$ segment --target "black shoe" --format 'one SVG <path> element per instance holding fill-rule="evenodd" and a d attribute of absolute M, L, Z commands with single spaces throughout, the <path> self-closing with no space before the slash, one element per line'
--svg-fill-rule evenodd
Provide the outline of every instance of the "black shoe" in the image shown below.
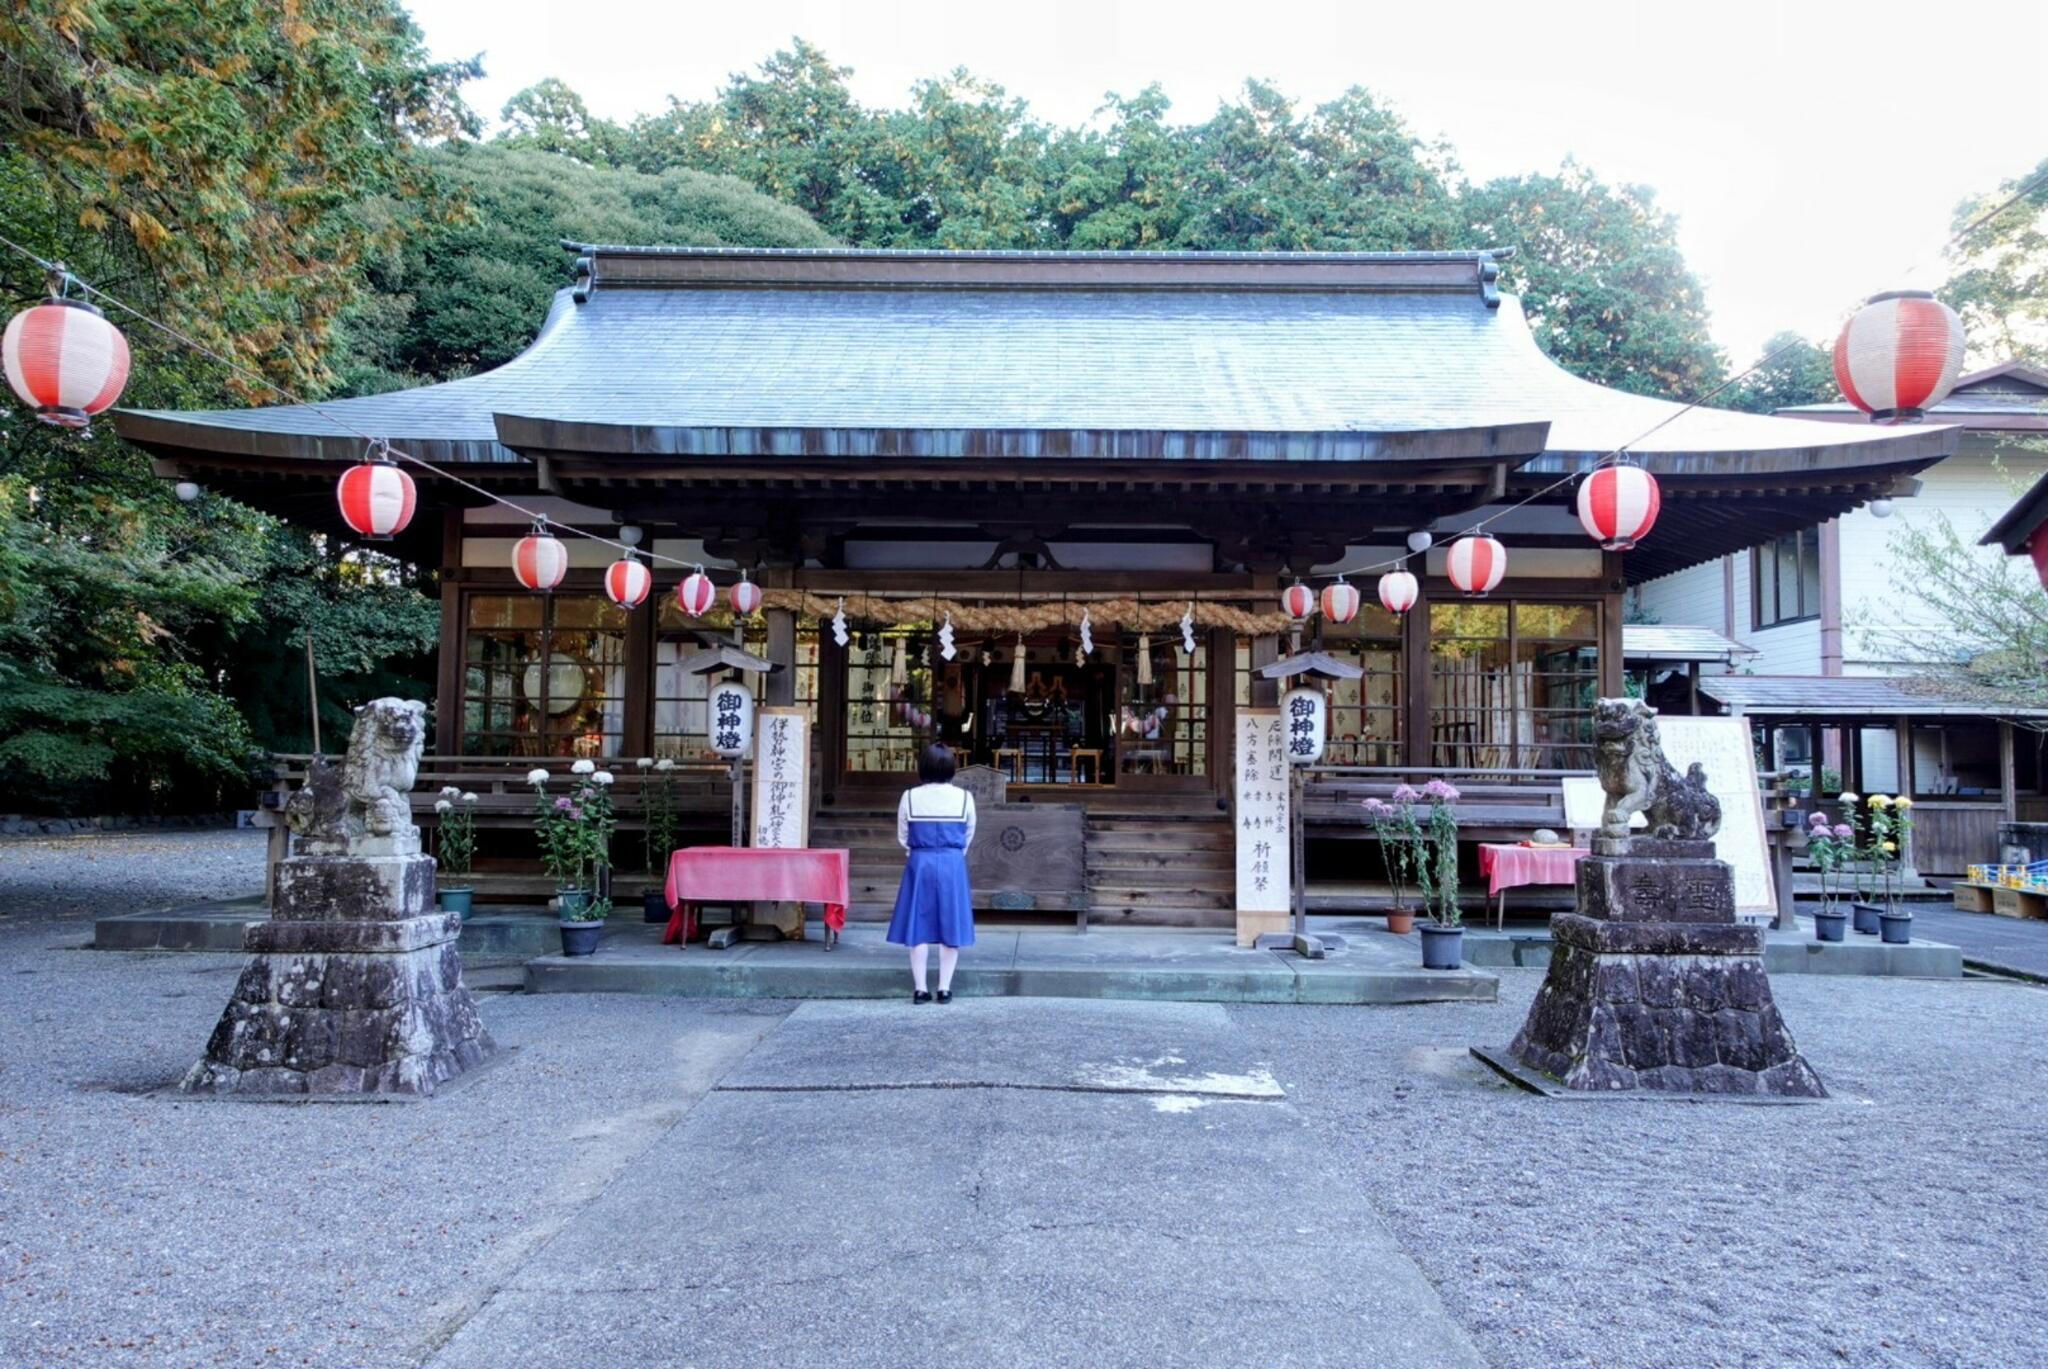
<path fill-rule="evenodd" d="M 947 989 L 942 989 L 937 992 L 937 1002 L 942 1005 L 948 1004 L 952 1001 L 953 995 L 951 991 Z"/>
<path fill-rule="evenodd" d="M 914 990 L 912 1000 L 914 1005 L 922 1005 L 931 1001 L 931 994 L 923 990 Z"/>

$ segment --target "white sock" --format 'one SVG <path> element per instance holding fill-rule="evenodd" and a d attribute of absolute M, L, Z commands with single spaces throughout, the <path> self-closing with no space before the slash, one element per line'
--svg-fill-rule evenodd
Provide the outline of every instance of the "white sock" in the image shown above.
<path fill-rule="evenodd" d="M 918 944 L 911 949 L 910 960 L 915 991 L 922 992 L 927 991 L 927 969 L 929 944 Z M 942 951 L 942 967 L 944 962 Z"/>
<path fill-rule="evenodd" d="M 939 986 L 941 991 L 950 991 L 950 986 L 959 956 L 959 948 L 941 945 L 939 957 Z"/>

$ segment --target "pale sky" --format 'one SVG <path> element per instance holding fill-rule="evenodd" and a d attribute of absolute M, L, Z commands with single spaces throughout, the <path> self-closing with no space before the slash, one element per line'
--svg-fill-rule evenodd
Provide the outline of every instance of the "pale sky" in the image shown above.
<path fill-rule="evenodd" d="M 1956 201 L 2018 176 L 2048 154 L 2047 4 L 2037 0 L 1911 5 L 1883 0 L 1731 0 L 1711 6 L 1658 3 L 1281 3 L 1136 0 L 1034 0 L 997 6 L 978 0 L 607 0 L 409 0 L 434 52 L 443 58 L 483 54 L 487 75 L 469 89 L 471 104 L 492 119 L 510 94 L 550 74 L 565 80 L 600 114 L 622 120 L 664 108 L 669 95 L 695 101 L 801 34 L 853 69 L 853 92 L 868 106 L 902 105 L 914 80 L 964 66 L 1027 100 L 1038 117 L 1062 125 L 1089 119 L 1107 90 L 1130 94 L 1155 81 L 1170 94 L 1176 120 L 1202 120 L 1249 75 L 1270 79 L 1305 105 L 1360 83 L 1391 105 L 1425 138 L 1448 140 L 1469 178 L 1553 170 L 1570 155 L 1607 180 L 1647 183 L 1680 219 L 1683 250 L 1707 285 L 1716 337 L 1740 366 L 1781 326 L 1824 337 L 1867 294 L 1940 283 L 1939 254 Z"/>

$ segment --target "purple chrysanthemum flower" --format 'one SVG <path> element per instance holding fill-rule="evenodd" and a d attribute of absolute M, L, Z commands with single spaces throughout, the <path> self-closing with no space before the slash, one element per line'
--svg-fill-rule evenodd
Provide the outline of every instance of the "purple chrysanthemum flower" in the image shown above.
<path fill-rule="evenodd" d="M 1420 796 L 1417 791 L 1407 784 L 1402 784 L 1394 790 L 1391 797 L 1395 803 L 1411 803 L 1417 800 Z"/>
<path fill-rule="evenodd" d="M 1837 824 L 1832 829 L 1832 835 L 1838 839 L 1851 839 L 1854 835 L 1853 829 L 1847 825 Z"/>
<path fill-rule="evenodd" d="M 558 811 L 568 811 L 572 806 L 571 800 L 566 797 L 557 797 L 554 801 L 554 808 Z"/>
<path fill-rule="evenodd" d="M 1373 817 L 1381 817 L 1386 815 L 1391 811 L 1388 805 L 1376 797 L 1370 797 L 1362 801 L 1362 806 L 1367 815 Z"/>
<path fill-rule="evenodd" d="M 1422 795 L 1434 801 L 1449 803 L 1457 801 L 1460 796 L 1459 791 L 1448 782 L 1438 779 L 1432 779 L 1423 786 Z"/>
<path fill-rule="evenodd" d="M 1815 811 L 1809 815 L 1809 825 L 1818 828 L 1827 828 L 1830 824 L 1827 815 L 1819 811 Z"/>

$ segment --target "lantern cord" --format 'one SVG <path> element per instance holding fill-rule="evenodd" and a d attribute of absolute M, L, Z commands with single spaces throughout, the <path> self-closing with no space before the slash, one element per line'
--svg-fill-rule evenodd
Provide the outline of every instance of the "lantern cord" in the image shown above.
<path fill-rule="evenodd" d="M 422 459 L 357 426 L 240 361 L 224 355 L 202 341 L 103 290 L 2 233 L 0 244 L 52 274 L 59 272 L 79 290 L 279 396 L 322 417 L 395 458 L 480 497 L 535 521 L 624 553 L 630 550 L 624 543 L 561 522 Z M 1635 437 L 1602 455 L 1587 471 L 1566 474 L 1449 536 L 1454 538 L 1476 534 L 1503 517 L 1572 484 L 1592 471 L 1624 461 L 1633 447 L 1806 342 L 1803 338 L 1772 352 L 1702 394 L 1686 402 Z M 1934 255 L 1954 250 L 2002 213 L 2048 183 L 2048 172 L 2043 172 L 1959 229 Z M 1360 574 L 1404 566 L 1410 552 L 1387 559 L 1341 570 L 1337 574 Z M 650 548 L 645 553 L 649 560 L 688 570 L 694 563 L 656 553 Z M 1924 258 L 1906 270 L 1908 276 L 1922 267 L 1929 258 Z M 1019 559 L 1019 597 L 1023 595 L 1023 564 Z"/>

